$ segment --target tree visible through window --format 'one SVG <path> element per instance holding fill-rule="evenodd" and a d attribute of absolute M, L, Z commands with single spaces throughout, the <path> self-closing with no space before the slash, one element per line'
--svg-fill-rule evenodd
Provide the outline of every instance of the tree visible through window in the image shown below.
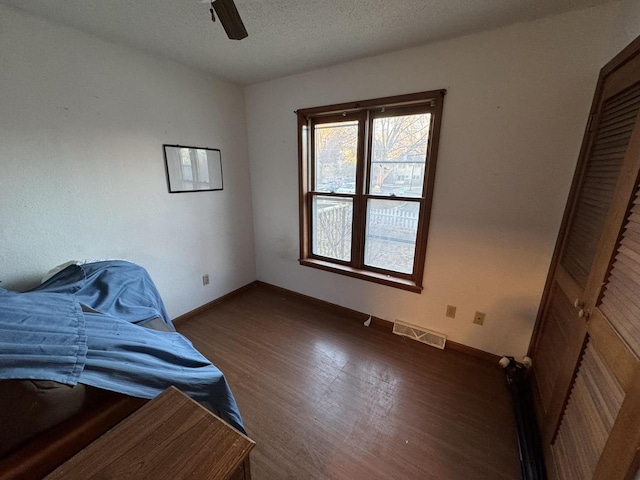
<path fill-rule="evenodd" d="M 444 90 L 298 111 L 300 158 L 301 264 L 330 270 L 416 291 L 421 291 L 427 235 L 427 228 L 435 167 L 437 143 Z"/>

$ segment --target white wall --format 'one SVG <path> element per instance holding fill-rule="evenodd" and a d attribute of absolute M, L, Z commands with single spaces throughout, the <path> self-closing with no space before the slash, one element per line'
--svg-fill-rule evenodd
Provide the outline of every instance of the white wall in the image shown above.
<path fill-rule="evenodd" d="M 23 289 L 35 285 L 47 270 L 70 259 L 125 258 L 145 266 L 158 286 L 172 317 L 181 314 L 254 280 L 255 270 L 249 172 L 243 87 L 217 80 L 175 63 L 150 56 L 0 5 L 0 280 L 5 288 Z M 224 191 L 168 195 L 166 187 L 162 143 L 215 147 L 222 150 Z M 203 288 L 201 275 L 209 272 L 212 284 Z"/>
<path fill-rule="evenodd" d="M 618 7 L 617 3 L 366 59 L 250 86 L 246 94 L 258 279 L 390 320 L 399 319 L 447 333 L 451 340 L 498 354 L 522 355 L 526 352 L 574 168 L 598 72 L 609 56 L 608 36 Z M 424 281 L 424 292 L 416 294 L 298 265 L 297 132 L 295 109 L 441 88 L 447 88 Z M 471 324 L 475 310 L 486 312 L 485 326 Z M 446 304 L 457 305 L 457 319 L 445 319 Z"/>
<path fill-rule="evenodd" d="M 640 1 L 636 0 L 622 0 L 620 4 L 619 12 L 616 18 L 612 34 L 612 41 L 613 55 L 617 53 L 637 37 L 640 36 Z"/>

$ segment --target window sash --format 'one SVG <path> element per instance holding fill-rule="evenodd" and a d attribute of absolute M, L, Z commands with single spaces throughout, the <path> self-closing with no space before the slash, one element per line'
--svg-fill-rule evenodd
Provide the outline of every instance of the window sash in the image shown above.
<path fill-rule="evenodd" d="M 351 246 L 350 256 L 351 260 L 347 261 L 328 256 L 324 256 L 318 253 L 314 253 L 314 243 L 316 233 L 313 228 L 314 216 L 313 207 L 314 209 L 314 200 L 319 197 L 325 198 L 348 199 L 352 199 L 352 216 L 355 212 L 355 194 L 329 194 L 322 192 L 310 192 L 308 205 L 309 211 L 309 218 L 310 224 L 308 228 L 310 233 L 309 238 L 309 256 L 319 259 L 348 266 L 353 266 L 354 246 L 353 247 L 354 235 L 353 233 L 354 227 L 353 215 L 351 229 L 352 233 L 350 242 Z"/>
<path fill-rule="evenodd" d="M 372 164 L 374 122 L 376 119 L 394 117 L 413 114 L 431 114 L 428 136 L 428 140 L 426 149 L 424 153 L 425 157 L 425 174 L 423 180 L 422 191 L 420 197 L 409 197 L 414 199 L 418 198 L 425 199 L 427 192 L 426 187 L 431 143 L 434 130 L 435 116 L 435 108 L 428 104 L 409 107 L 383 108 L 376 111 L 369 111 L 368 117 L 367 142 L 367 157 L 366 161 L 367 165 L 366 170 L 366 194 L 371 195 L 370 188 L 370 183 Z"/>
<path fill-rule="evenodd" d="M 418 238 L 418 226 L 423 203 L 418 200 L 406 201 L 393 198 L 373 199 L 367 201 L 366 214 L 364 261 L 364 267 L 377 272 L 396 275 L 410 279 L 416 267 L 415 263 L 418 252 L 417 246 Z M 397 269 L 387 268 L 381 264 L 375 265 L 371 258 L 367 262 L 367 253 L 376 241 L 395 243 L 399 247 L 408 240 L 412 240 L 412 259 L 410 272 L 404 272 Z M 377 201 L 383 201 L 389 205 L 395 204 L 394 211 L 386 213 L 384 208 L 376 209 L 373 204 Z M 406 227 L 415 224 L 415 235 L 410 238 L 401 238 L 402 233 L 408 234 Z M 373 216 L 383 220 L 382 225 L 370 222 Z M 410 203 L 417 211 L 417 217 L 413 217 L 410 212 Z M 403 214 L 398 215 L 399 209 L 409 207 L 409 210 L 403 210 Z M 395 251 L 396 256 L 401 255 L 400 251 Z M 385 228 L 384 222 L 392 228 Z M 382 230 L 377 233 L 373 233 L 378 229 Z"/>

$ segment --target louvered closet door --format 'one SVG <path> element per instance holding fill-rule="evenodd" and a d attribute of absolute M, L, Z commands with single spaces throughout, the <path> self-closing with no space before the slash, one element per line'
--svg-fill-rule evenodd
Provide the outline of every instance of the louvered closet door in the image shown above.
<path fill-rule="evenodd" d="M 599 469 L 599 453 L 605 453 L 610 432 L 615 431 L 611 412 L 602 411 L 603 405 L 609 405 L 602 397 L 602 392 L 612 392 L 611 377 L 620 382 L 622 392 L 626 392 L 626 383 L 619 381 L 617 366 L 611 364 L 609 348 L 611 336 L 603 326 L 610 324 L 598 307 L 604 282 L 613 285 L 607 278 L 612 256 L 635 184 L 640 156 L 640 130 L 637 125 L 640 109 L 640 57 L 634 54 L 623 61 L 618 57 L 602 70 L 590 120 L 556 251 L 530 353 L 534 359 L 533 384 L 537 413 L 547 462 L 553 464 L 552 472 L 561 478 L 587 480 Z M 634 258 L 628 246 L 632 240 L 630 236 L 622 250 L 619 270 L 631 274 L 628 258 Z M 610 298 L 623 294 L 611 286 Z M 626 294 L 640 296 L 640 291 L 625 289 Z M 605 366 L 596 370 L 594 365 Z"/>
<path fill-rule="evenodd" d="M 584 480 L 592 478 L 618 415 L 625 396 L 623 389 L 594 346 L 589 341 L 584 352 L 556 438 L 552 446 L 553 459 L 556 469 L 555 475 L 560 479 L 569 479 Z"/>
<path fill-rule="evenodd" d="M 566 403 L 569 387 L 576 368 L 586 335 L 585 300 L 588 281 L 621 173 L 640 108 L 640 84 L 628 85 L 621 81 L 620 73 L 614 73 L 604 81 L 601 88 L 602 96 L 595 105 L 583 159 L 579 168 L 579 181 L 565 228 L 565 233 L 547 301 L 543 311 L 542 325 L 533 354 L 537 366 L 534 372 L 534 388 L 543 438 L 549 442 L 556 431 L 562 411 Z"/>
<path fill-rule="evenodd" d="M 623 392 L 622 402 L 594 474 L 593 478 L 611 480 L 629 480 L 632 476 L 640 445 L 640 209 L 640 121 L 629 148 L 628 175 L 622 178 L 619 187 L 621 195 L 620 200 L 615 202 L 610 220 L 605 230 L 586 293 L 594 298 L 587 298 L 587 307 L 591 313 L 586 332 L 590 341 L 601 353 L 604 363 Z"/>
<path fill-rule="evenodd" d="M 586 332 L 587 343 L 571 388 L 567 404 L 562 414 L 558 432 L 551 444 L 552 457 L 546 460 L 552 471 L 552 476 L 560 480 L 632 480 L 637 473 L 640 444 L 640 316 L 640 179 L 636 178 L 635 185 L 631 185 L 631 177 L 624 176 L 619 184 L 620 191 L 632 190 L 631 199 L 626 206 L 621 197 L 614 202 L 588 282 L 587 293 L 593 289 L 596 293 L 593 308 L 589 299 L 585 308 L 590 313 Z M 640 126 L 638 136 L 629 148 L 630 160 L 629 165 L 637 171 L 640 166 Z"/>

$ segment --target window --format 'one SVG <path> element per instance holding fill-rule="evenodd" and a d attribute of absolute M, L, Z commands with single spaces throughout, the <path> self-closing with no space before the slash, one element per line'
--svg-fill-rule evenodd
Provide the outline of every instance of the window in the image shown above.
<path fill-rule="evenodd" d="M 306 265 L 417 292 L 421 292 L 431 202 L 435 171 L 440 122 L 445 91 L 441 90 L 302 110 L 297 111 L 298 123 L 300 182 L 300 264 Z"/>

